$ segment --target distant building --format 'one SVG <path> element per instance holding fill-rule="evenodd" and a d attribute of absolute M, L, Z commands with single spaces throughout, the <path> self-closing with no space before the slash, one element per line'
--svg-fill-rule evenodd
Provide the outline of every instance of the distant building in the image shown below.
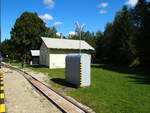
<path fill-rule="evenodd" d="M 50 38 L 42 37 L 42 44 L 40 48 L 40 64 L 43 65 L 48 66 L 50 68 L 65 68 L 65 59 L 67 54 L 75 53 L 79 53 L 79 40 L 62 39 L 52 38 Z M 81 47 L 82 53 L 86 53 L 90 55 L 91 55 L 92 51 L 93 53 L 94 48 L 89 45 L 89 44 L 84 41 L 81 41 Z"/>
<path fill-rule="evenodd" d="M 32 65 L 39 64 L 40 51 L 41 50 L 31 50 L 31 52 L 32 60 L 30 64 Z"/>

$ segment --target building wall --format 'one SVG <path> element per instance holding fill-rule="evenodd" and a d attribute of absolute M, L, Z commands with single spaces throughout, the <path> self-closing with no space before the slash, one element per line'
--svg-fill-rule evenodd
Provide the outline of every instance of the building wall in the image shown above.
<path fill-rule="evenodd" d="M 49 65 L 49 51 L 45 44 L 43 42 L 40 49 L 40 65 L 50 66 Z"/>
<path fill-rule="evenodd" d="M 49 64 L 50 63 L 49 69 L 50 68 L 65 68 L 65 59 L 67 54 L 50 54 L 49 58 L 50 58 Z"/>
<path fill-rule="evenodd" d="M 33 56 L 32 59 L 32 64 L 34 65 L 35 64 L 39 64 L 39 56 Z"/>
<path fill-rule="evenodd" d="M 73 53 L 79 53 L 79 50 L 68 50 L 54 49 L 49 49 L 49 60 L 50 58 L 49 62 L 50 66 L 49 64 L 49 68 L 65 68 L 65 64 L 66 64 L 65 60 L 67 55 Z M 86 53 L 90 55 L 91 52 L 89 51 L 82 51 L 82 53 Z"/>

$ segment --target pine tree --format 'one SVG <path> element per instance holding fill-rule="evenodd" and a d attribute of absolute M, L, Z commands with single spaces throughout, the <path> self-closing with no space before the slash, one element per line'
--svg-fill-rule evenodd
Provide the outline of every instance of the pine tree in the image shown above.
<path fill-rule="evenodd" d="M 146 66 L 150 66 L 150 2 L 146 2 L 146 0 L 139 0 L 137 4 L 133 10 L 134 24 L 137 30 L 137 32 L 135 36 L 135 40 L 134 38 L 136 44 L 136 48 L 138 52 L 138 56 L 140 60 L 141 65 Z"/>
<path fill-rule="evenodd" d="M 131 18 L 131 14 L 127 7 L 125 5 L 122 10 L 117 13 L 113 23 L 109 23 L 107 24 L 105 29 L 103 38 L 100 41 L 98 45 L 99 45 L 99 50 L 101 50 L 101 52 L 98 52 L 101 57 L 101 60 L 105 62 L 105 63 L 109 63 L 117 65 L 129 65 L 134 58 L 135 54 L 135 51 L 134 46 L 132 42 L 133 35 L 132 34 L 134 30 L 133 24 Z"/>
<path fill-rule="evenodd" d="M 25 58 L 29 59 L 30 55 L 30 50 L 33 49 L 39 49 L 39 48 L 41 44 L 41 38 L 39 37 L 44 36 L 45 33 L 47 28 L 46 27 L 44 21 L 40 19 L 36 13 L 24 12 L 16 21 L 14 26 L 11 31 L 11 39 L 13 42 L 13 43 L 17 56 L 20 60 Z"/>

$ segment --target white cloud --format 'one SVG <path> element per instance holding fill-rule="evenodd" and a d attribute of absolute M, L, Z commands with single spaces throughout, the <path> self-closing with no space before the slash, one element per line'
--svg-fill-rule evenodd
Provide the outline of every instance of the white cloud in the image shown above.
<path fill-rule="evenodd" d="M 129 0 L 125 3 L 128 5 L 135 6 L 137 4 L 138 0 Z"/>
<path fill-rule="evenodd" d="M 51 9 L 54 8 L 55 4 L 56 3 L 52 0 L 43 0 L 43 2 L 47 7 L 47 8 Z"/>
<path fill-rule="evenodd" d="M 45 21 L 48 20 L 53 20 L 53 16 L 49 14 L 46 14 L 38 16 L 43 20 Z"/>
<path fill-rule="evenodd" d="M 99 8 L 103 8 L 108 7 L 109 4 L 107 3 L 102 3 L 98 5 Z"/>
<path fill-rule="evenodd" d="M 69 35 L 76 35 L 77 33 L 73 31 L 71 31 L 70 30 Z"/>
<path fill-rule="evenodd" d="M 56 22 L 52 25 L 57 26 L 63 24 L 63 22 Z"/>
<path fill-rule="evenodd" d="M 106 10 L 100 10 L 100 12 L 98 13 L 103 14 L 107 14 L 109 12 Z"/>

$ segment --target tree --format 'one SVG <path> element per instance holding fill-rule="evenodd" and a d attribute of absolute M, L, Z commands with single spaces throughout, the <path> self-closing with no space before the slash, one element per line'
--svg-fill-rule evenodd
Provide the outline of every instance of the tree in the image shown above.
<path fill-rule="evenodd" d="M 44 22 L 40 19 L 36 13 L 24 12 L 16 21 L 14 26 L 11 31 L 11 39 L 13 43 L 14 47 L 16 51 L 17 57 L 18 55 L 19 60 L 21 60 L 21 58 L 25 58 L 29 59 L 30 57 L 30 50 L 33 49 L 39 49 L 39 48 L 41 44 L 41 39 L 40 37 L 45 35 L 45 33 L 47 29 Z"/>
<path fill-rule="evenodd" d="M 96 40 L 95 45 L 96 43 L 95 50 L 96 51 L 95 60 L 94 61 L 98 63 L 99 61 L 99 63 L 102 62 L 103 59 L 102 54 L 103 56 L 102 49 L 103 41 L 104 35 L 101 31 L 97 31 L 96 34 Z"/>
<path fill-rule="evenodd" d="M 101 61 L 103 61 L 105 63 L 111 63 L 112 62 L 112 58 L 111 58 L 114 51 L 112 50 L 113 46 L 113 23 L 107 23 L 104 33 L 103 39 L 101 41 Z"/>
<path fill-rule="evenodd" d="M 94 33 L 95 32 L 91 33 L 90 31 L 85 31 L 87 32 L 81 32 L 81 40 L 84 40 L 85 41 L 93 47 L 96 48 L 96 44 L 97 38 Z M 76 35 L 69 36 L 68 38 L 70 39 L 79 40 L 79 35 L 76 34 Z"/>
<path fill-rule="evenodd" d="M 133 61 L 134 57 L 135 50 L 132 42 L 133 35 L 132 35 L 134 28 L 132 23 L 131 18 L 130 12 L 126 6 L 124 6 L 122 10 L 123 11 L 118 12 L 113 23 L 112 42 L 111 40 L 112 45 L 111 50 L 112 52 L 111 56 L 111 60 L 115 63 L 113 64 L 124 65 L 128 65 Z"/>
<path fill-rule="evenodd" d="M 101 39 L 100 37 L 97 44 L 98 44 L 96 51 L 97 49 L 97 54 L 101 62 L 114 64 L 117 65 L 129 65 L 131 62 L 135 57 L 135 53 L 136 53 L 134 48 L 133 39 L 133 33 L 134 29 L 131 17 L 131 13 L 130 12 L 126 6 L 124 6 L 122 10 L 117 13 L 113 23 L 108 23 L 106 26 L 103 36 L 101 36 Z"/>
<path fill-rule="evenodd" d="M 138 55 L 141 65 L 146 66 L 150 66 L 150 2 L 146 2 L 146 0 L 139 0 L 137 4 L 133 10 L 132 11 L 134 24 L 136 28 L 136 32 L 134 40 L 135 40 L 136 48 L 138 52 Z"/>
<path fill-rule="evenodd" d="M 9 55 L 13 52 L 8 51 L 11 49 L 10 45 L 10 41 L 8 40 L 4 40 L 0 45 L 0 50 L 1 52 L 6 54 L 6 55 L 10 54 Z"/>
<path fill-rule="evenodd" d="M 46 38 L 47 37 L 54 38 L 58 38 L 57 34 L 56 36 L 57 31 L 55 27 L 48 27 L 45 33 Z"/>

